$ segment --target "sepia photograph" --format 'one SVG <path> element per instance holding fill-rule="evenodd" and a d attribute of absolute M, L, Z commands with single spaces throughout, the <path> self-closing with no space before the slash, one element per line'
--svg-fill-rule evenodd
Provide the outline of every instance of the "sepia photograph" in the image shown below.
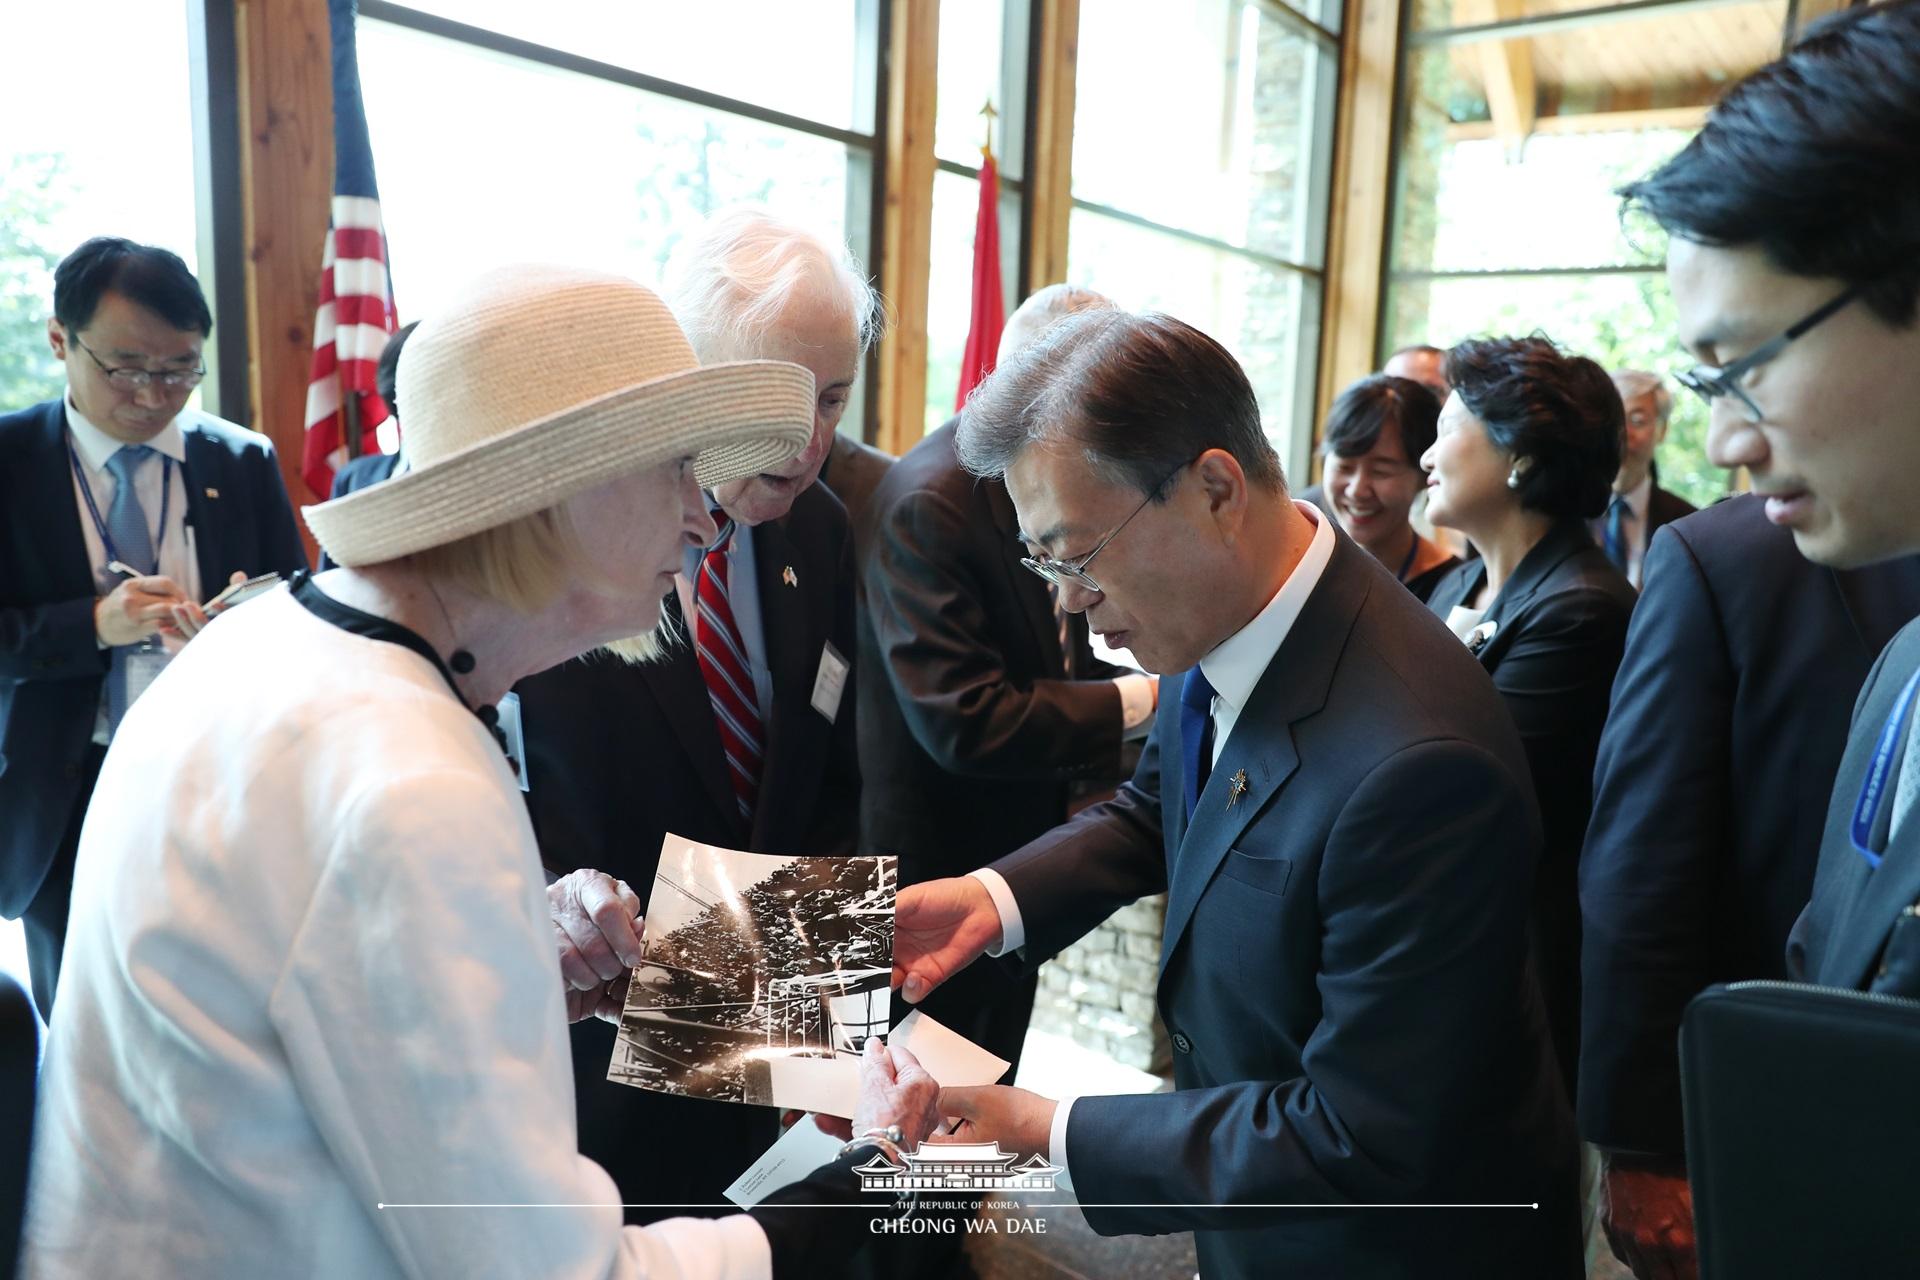
<path fill-rule="evenodd" d="M 607 1079 L 641 1088 L 715 1100 L 784 1107 L 812 1103 L 863 1050 L 868 1035 L 884 1033 L 888 1025 L 896 864 L 892 857 L 785 857 L 734 851 L 668 835 L 645 914 L 644 960 L 634 970 Z"/>

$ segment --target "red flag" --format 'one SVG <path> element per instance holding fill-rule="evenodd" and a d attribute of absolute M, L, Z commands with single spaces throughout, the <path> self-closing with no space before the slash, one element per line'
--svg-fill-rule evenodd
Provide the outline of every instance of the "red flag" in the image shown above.
<path fill-rule="evenodd" d="M 375 375 L 378 358 L 397 323 L 390 285 L 385 240 L 357 68 L 354 0 L 328 0 L 332 39 L 335 154 L 335 191 L 331 206 L 331 223 L 324 246 L 305 419 L 306 434 L 301 471 L 309 487 L 323 500 L 329 495 L 334 471 L 351 456 L 378 451 L 375 429 L 387 420 L 390 411 L 377 393 Z"/>
<path fill-rule="evenodd" d="M 974 242 L 970 327 L 960 366 L 955 411 L 962 409 L 969 392 L 993 370 L 1005 319 L 1002 284 L 998 207 L 998 166 L 990 150 L 984 150 L 979 182 L 979 199 Z"/>

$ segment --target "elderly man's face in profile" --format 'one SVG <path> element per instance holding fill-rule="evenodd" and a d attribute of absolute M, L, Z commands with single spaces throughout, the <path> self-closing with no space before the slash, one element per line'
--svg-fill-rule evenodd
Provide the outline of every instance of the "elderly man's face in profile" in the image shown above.
<path fill-rule="evenodd" d="M 784 517 L 799 494 L 816 480 L 850 396 L 861 356 L 857 330 L 842 301 L 802 293 L 797 295 L 763 343 L 752 349 L 730 352 L 728 358 L 781 360 L 802 365 L 814 373 L 816 406 L 813 437 L 804 451 L 779 468 L 716 488 L 714 497 L 735 522 L 749 526 Z"/>

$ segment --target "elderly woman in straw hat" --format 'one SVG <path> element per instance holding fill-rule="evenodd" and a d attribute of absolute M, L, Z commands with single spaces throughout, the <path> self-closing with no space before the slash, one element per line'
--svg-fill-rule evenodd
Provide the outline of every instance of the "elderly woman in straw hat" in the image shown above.
<path fill-rule="evenodd" d="M 778 467 L 808 444 L 815 405 L 811 375 L 795 365 L 754 360 L 701 367 L 667 309 L 648 289 L 614 276 L 517 267 L 484 276 L 455 308 L 420 325 L 400 361 L 411 470 L 384 484 L 306 510 L 313 532 L 340 567 L 222 616 L 160 679 L 116 735 L 81 842 L 60 1011 L 45 1063 L 28 1213 L 26 1275 L 93 1278 L 128 1268 L 159 1276 L 752 1276 L 797 1272 L 864 1239 L 868 1214 L 772 1210 L 624 1229 L 612 1181 L 576 1152 L 562 988 L 540 865 L 512 769 L 496 740 L 492 705 L 519 677 L 653 625 L 684 549 L 715 536 L 699 488 Z M 864 1068 L 858 1127 L 898 1126 L 915 1143 L 932 1127 L 937 1086 L 907 1053 L 873 1044 Z M 781 1203 L 857 1200 L 851 1154 L 778 1197 Z"/>

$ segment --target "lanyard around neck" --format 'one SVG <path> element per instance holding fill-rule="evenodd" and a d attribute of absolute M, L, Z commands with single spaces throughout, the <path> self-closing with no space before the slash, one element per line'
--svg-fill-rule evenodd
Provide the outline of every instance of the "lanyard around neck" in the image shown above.
<path fill-rule="evenodd" d="M 1887 797 L 1892 761 L 1898 750 L 1902 731 L 1906 728 L 1909 711 L 1920 686 L 1920 671 L 1916 671 L 1904 687 L 1882 729 L 1853 810 L 1849 833 L 1854 847 L 1872 868 L 1878 868 L 1883 860 L 1883 853 L 1873 851 L 1871 844 L 1880 809 Z"/>
<path fill-rule="evenodd" d="M 124 562 L 117 549 L 99 512 L 94 494 L 69 434 L 67 444 L 71 464 L 85 504 L 101 542 L 108 562 Z M 157 535 L 153 540 L 154 565 L 157 573 L 160 551 L 167 531 L 171 489 L 171 474 L 172 458 L 160 453 L 162 464 L 162 492 Z M 127 483 L 133 483 L 130 476 Z"/>

